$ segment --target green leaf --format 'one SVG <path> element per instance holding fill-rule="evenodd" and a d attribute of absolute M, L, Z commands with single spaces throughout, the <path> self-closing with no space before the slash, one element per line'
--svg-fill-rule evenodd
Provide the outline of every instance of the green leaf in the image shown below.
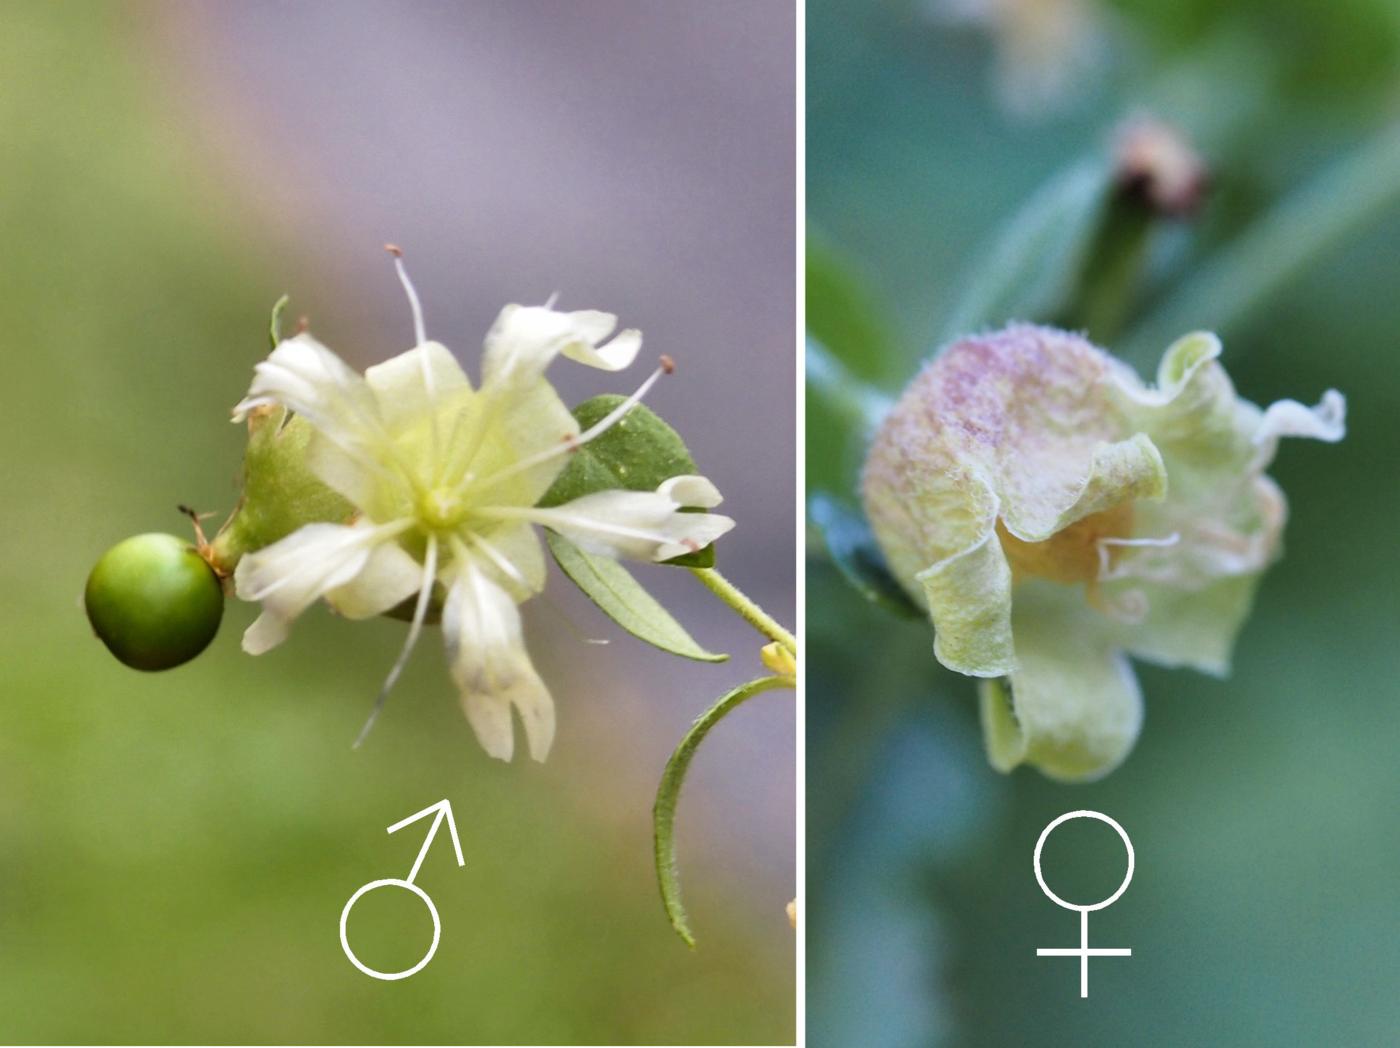
<path fill-rule="evenodd" d="M 862 377 L 899 379 L 907 368 L 908 362 L 889 318 L 893 313 L 867 286 L 850 260 L 844 257 L 817 229 L 809 227 L 805 259 L 806 301 L 805 325 L 809 336 L 826 346 L 844 364 Z"/>
<path fill-rule="evenodd" d="M 605 490 L 653 491 L 673 476 L 695 474 L 699 471 L 684 442 L 673 428 L 647 407 L 639 404 L 633 407 L 621 421 L 574 453 L 566 467 L 539 502 L 540 507 L 556 506 L 582 496 Z M 600 421 L 626 399 L 617 395 L 601 395 L 581 404 L 572 411 L 581 428 L 586 429 Z M 715 560 L 713 544 L 701 550 L 668 560 L 662 563 L 684 567 L 713 567 Z"/>
<path fill-rule="evenodd" d="M 284 293 L 273 305 L 270 317 L 269 330 L 269 339 L 271 348 L 275 350 L 281 341 L 281 319 L 290 300 L 288 295 Z"/>
<path fill-rule="evenodd" d="M 866 600 L 901 617 L 922 619 L 926 615 L 892 575 L 867 521 L 862 515 L 836 500 L 824 495 L 814 495 L 809 501 L 809 517 L 822 535 L 829 555 L 841 574 Z"/>
<path fill-rule="evenodd" d="M 942 343 L 979 330 L 1003 326 L 1013 320 L 1048 322 L 1063 314 L 1084 268 L 1113 193 L 1114 184 L 1108 162 L 1096 157 L 1074 165 L 1040 189 L 1002 231 L 982 264 L 977 267 L 944 326 Z"/>
<path fill-rule="evenodd" d="M 729 659 L 727 654 L 709 652 L 695 642 L 684 628 L 633 578 L 626 568 L 611 558 L 591 556 L 557 533 L 546 530 L 545 536 L 554 559 L 574 583 L 606 614 L 628 632 L 660 649 L 683 657 L 706 662 L 721 662 Z"/>
<path fill-rule="evenodd" d="M 654 852 L 656 874 L 664 908 L 674 930 L 687 945 L 694 949 L 695 943 L 681 899 L 675 848 L 674 822 L 681 789 L 694 754 L 711 729 L 731 711 L 753 696 L 780 687 L 795 688 L 795 679 L 787 676 L 769 676 L 750 681 L 728 692 L 696 720 L 668 761 L 659 784 L 653 808 Z"/>

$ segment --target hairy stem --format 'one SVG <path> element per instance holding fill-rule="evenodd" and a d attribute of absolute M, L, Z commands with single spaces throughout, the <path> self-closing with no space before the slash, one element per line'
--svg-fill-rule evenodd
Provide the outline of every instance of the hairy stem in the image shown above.
<path fill-rule="evenodd" d="M 712 568 L 691 568 L 690 570 L 708 589 L 758 631 L 770 639 L 779 643 L 791 653 L 795 655 L 797 651 L 797 642 L 795 636 L 767 613 L 716 570 Z"/>

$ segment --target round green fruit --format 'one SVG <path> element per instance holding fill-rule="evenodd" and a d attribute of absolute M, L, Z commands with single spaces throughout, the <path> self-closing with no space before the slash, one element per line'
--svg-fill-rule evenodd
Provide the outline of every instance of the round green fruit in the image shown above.
<path fill-rule="evenodd" d="M 205 649 L 217 633 L 223 613 L 223 592 L 219 578 L 189 542 L 168 534 L 151 533 L 134 536 L 111 547 L 99 560 L 87 580 L 84 602 L 88 618 L 96 634 L 121 662 L 138 670 L 155 671 L 172 668 L 190 660 Z"/>

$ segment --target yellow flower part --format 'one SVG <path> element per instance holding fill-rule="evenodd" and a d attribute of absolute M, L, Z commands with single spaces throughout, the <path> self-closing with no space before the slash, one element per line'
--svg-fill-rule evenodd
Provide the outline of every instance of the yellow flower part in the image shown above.
<path fill-rule="evenodd" d="M 761 648 L 760 656 L 765 666 L 775 674 L 785 676 L 796 677 L 797 667 L 795 656 L 784 646 L 780 642 L 774 641 Z"/>

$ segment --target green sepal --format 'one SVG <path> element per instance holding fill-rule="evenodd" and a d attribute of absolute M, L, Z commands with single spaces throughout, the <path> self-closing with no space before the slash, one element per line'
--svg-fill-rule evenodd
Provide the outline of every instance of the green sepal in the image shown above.
<path fill-rule="evenodd" d="M 634 636 L 664 651 L 683 657 L 706 662 L 721 662 L 729 659 L 727 654 L 711 652 L 699 645 L 688 633 L 633 577 L 621 564 L 611 558 L 592 556 L 555 532 L 546 530 L 545 537 L 555 561 L 570 579 L 611 619 Z"/>
<path fill-rule="evenodd" d="M 698 469 L 681 437 L 673 428 L 647 407 L 639 404 L 632 408 L 622 420 L 575 452 L 566 467 L 538 503 L 542 507 L 552 507 L 592 493 L 609 490 L 653 491 L 672 476 L 698 474 Z M 618 395 L 601 395 L 586 401 L 572 411 L 584 431 L 600 421 L 626 399 Z M 673 566 L 706 568 L 715 566 L 715 555 L 712 544 L 703 549 L 661 562 Z"/>
<path fill-rule="evenodd" d="M 809 500 L 808 508 L 809 518 L 822 537 L 828 553 L 843 578 L 869 602 L 902 617 L 922 619 L 926 613 L 914 602 L 892 574 L 864 516 L 840 502 L 825 495 L 814 495 Z"/>
<path fill-rule="evenodd" d="M 219 570 L 230 574 L 243 554 L 266 547 L 308 524 L 320 522 L 347 523 L 356 511 L 348 501 L 318 479 L 307 466 L 307 449 L 315 431 L 308 421 L 279 407 L 254 408 L 248 418 L 248 440 L 242 471 L 243 494 L 234 512 L 212 543 L 212 556 Z"/>

